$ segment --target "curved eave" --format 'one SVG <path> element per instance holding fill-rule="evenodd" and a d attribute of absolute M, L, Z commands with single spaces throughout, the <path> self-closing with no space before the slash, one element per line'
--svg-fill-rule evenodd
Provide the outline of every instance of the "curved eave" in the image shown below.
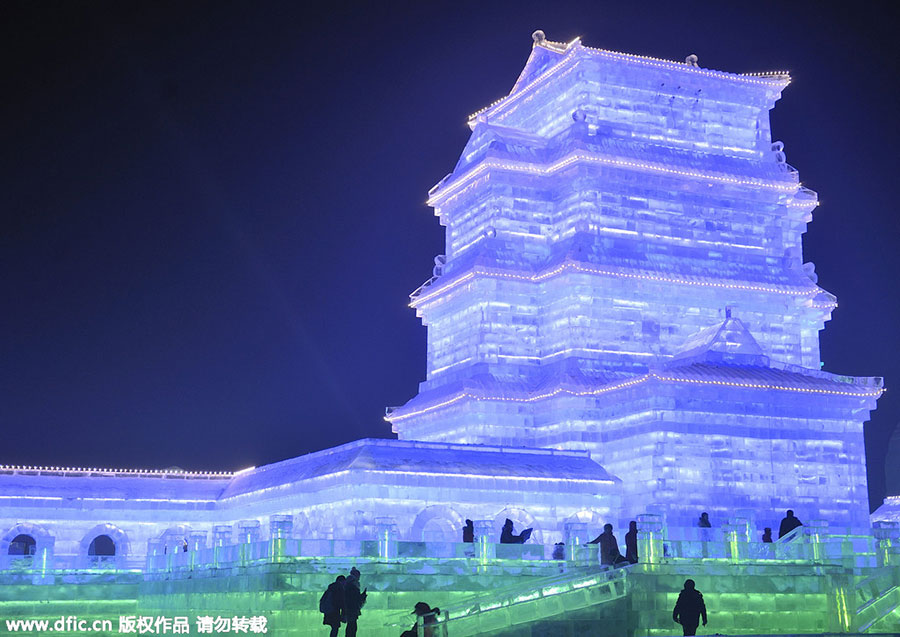
<path fill-rule="evenodd" d="M 411 299 L 409 306 L 417 309 L 424 308 L 428 302 L 478 277 L 513 280 L 529 283 L 539 283 L 569 271 L 579 273 L 630 279 L 637 281 L 648 281 L 686 285 L 700 288 L 719 289 L 733 291 L 762 292 L 794 297 L 806 297 L 811 299 L 824 290 L 811 283 L 803 287 L 770 283 L 761 283 L 749 281 L 697 279 L 690 277 L 679 277 L 660 272 L 646 271 L 633 271 L 629 269 L 597 266 L 569 260 L 532 274 L 524 274 L 497 269 L 490 269 L 479 266 L 451 278 L 441 277 L 434 281 L 420 294 Z M 822 307 L 833 308 L 833 304 Z"/>
<path fill-rule="evenodd" d="M 900 523 L 900 495 L 893 495 L 885 498 L 881 506 L 876 509 L 871 515 L 872 522 L 887 522 Z"/>
<path fill-rule="evenodd" d="M 784 195 L 796 193 L 800 185 L 796 173 L 784 173 L 790 178 L 783 180 L 771 180 L 743 177 L 716 171 L 705 172 L 700 170 L 674 168 L 662 162 L 640 161 L 625 157 L 581 151 L 575 151 L 549 164 L 541 165 L 528 162 L 488 158 L 475 165 L 458 177 L 446 178 L 429 192 L 428 205 L 435 208 L 452 195 L 460 193 L 468 184 L 480 176 L 493 170 L 537 176 L 548 176 L 574 165 L 597 165 L 610 168 L 650 173 L 668 177 L 697 180 L 731 186 L 766 189 L 779 192 Z"/>
<path fill-rule="evenodd" d="M 542 84 L 558 72 L 576 57 L 576 52 L 583 52 L 596 58 L 608 59 L 635 64 L 646 67 L 681 71 L 751 86 L 758 86 L 781 92 L 790 82 L 790 75 L 788 71 L 779 71 L 739 74 L 692 66 L 684 62 L 625 53 L 603 49 L 583 46 L 578 38 L 565 45 L 559 43 L 545 42 L 533 45 L 543 47 L 553 51 L 559 52 L 563 46 L 566 53 L 557 64 L 552 66 L 528 84 L 520 88 L 516 86 L 511 93 L 470 115 L 467 121 L 472 128 L 479 117 L 486 116 L 501 109 Z"/>
<path fill-rule="evenodd" d="M 384 419 L 394 424 L 418 416 L 427 414 L 463 401 L 532 403 L 560 397 L 594 397 L 650 384 L 665 384 L 722 387 L 754 391 L 770 391 L 801 394 L 877 400 L 884 392 L 880 378 L 863 377 L 859 378 L 833 376 L 834 380 L 817 375 L 808 375 L 782 369 L 734 366 L 694 365 L 688 368 L 673 370 L 655 370 L 640 376 L 591 388 L 577 388 L 558 386 L 553 389 L 547 388 L 539 392 L 523 393 L 519 396 L 503 396 L 465 390 L 444 401 L 411 409 L 398 408 Z"/>

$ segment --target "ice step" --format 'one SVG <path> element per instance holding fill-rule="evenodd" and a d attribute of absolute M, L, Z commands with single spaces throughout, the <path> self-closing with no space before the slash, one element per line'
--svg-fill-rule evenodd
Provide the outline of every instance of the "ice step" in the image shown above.
<path fill-rule="evenodd" d="M 625 597 L 627 590 L 628 567 L 612 570 L 599 568 L 591 572 L 572 572 L 492 593 L 473 597 L 468 602 L 445 609 L 439 619 L 438 633 L 459 637 L 500 632 L 514 627 L 544 620 L 560 615 L 598 606 Z"/>

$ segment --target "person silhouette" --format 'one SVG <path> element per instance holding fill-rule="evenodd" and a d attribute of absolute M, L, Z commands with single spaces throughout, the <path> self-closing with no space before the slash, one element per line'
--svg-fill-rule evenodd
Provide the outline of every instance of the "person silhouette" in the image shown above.
<path fill-rule="evenodd" d="M 772 534 L 772 529 L 769 527 L 765 527 L 764 532 L 762 536 L 762 543 L 773 543 Z"/>
<path fill-rule="evenodd" d="M 708 556 L 709 549 L 706 543 L 711 540 L 711 523 L 707 512 L 702 512 L 697 525 L 700 529 L 699 533 L 701 542 L 703 543 L 701 549 L 703 558 L 709 557 Z"/>
<path fill-rule="evenodd" d="M 588 544 L 599 544 L 600 560 L 601 565 L 616 565 L 627 562 L 626 558 L 622 556 L 619 550 L 617 541 L 613 533 L 613 528 L 612 524 L 608 523 L 604 525 L 604 531 Z"/>
<path fill-rule="evenodd" d="M 440 609 L 436 607 L 432 609 L 426 602 L 417 602 L 412 613 L 417 616 L 417 621 L 412 628 L 402 633 L 400 637 L 418 637 L 418 617 L 422 617 L 423 621 L 423 631 L 424 637 L 434 637 L 435 633 L 435 625 L 438 621 L 436 616 L 440 614 Z"/>
<path fill-rule="evenodd" d="M 473 522 L 470 518 L 465 520 L 465 525 L 462 530 L 463 540 L 464 543 L 474 543 L 474 529 Z"/>
<path fill-rule="evenodd" d="M 626 549 L 625 558 L 629 563 L 634 564 L 638 562 L 637 537 L 637 523 L 633 519 L 629 524 L 629 530 L 625 536 L 625 543 Z"/>
<path fill-rule="evenodd" d="M 696 589 L 694 580 L 688 578 L 684 583 L 684 588 L 679 594 L 676 604 L 673 610 L 673 620 L 681 625 L 685 636 L 695 635 L 701 616 L 703 625 L 707 626 L 707 612 L 702 594 Z"/>
<path fill-rule="evenodd" d="M 803 525 L 801 521 L 794 516 L 793 510 L 786 510 L 786 517 L 781 520 L 779 531 L 779 539 L 780 539 L 795 529 Z"/>
<path fill-rule="evenodd" d="M 500 542 L 502 544 L 524 544 L 531 536 L 533 529 L 531 528 L 527 528 L 517 535 L 514 532 L 514 526 L 513 521 L 507 518 L 502 528 Z"/>
<path fill-rule="evenodd" d="M 349 577 L 346 579 L 344 587 L 344 615 L 343 620 L 347 624 L 345 632 L 346 637 L 355 637 L 357 633 L 357 622 L 367 598 L 367 588 L 360 593 L 360 572 L 355 566 L 351 568 Z"/>
<path fill-rule="evenodd" d="M 329 585 L 321 597 L 319 603 L 319 609 L 323 616 L 323 624 L 330 627 L 330 637 L 337 637 L 341 625 L 344 606 L 344 584 L 346 579 L 344 575 L 338 575 L 334 582 Z"/>

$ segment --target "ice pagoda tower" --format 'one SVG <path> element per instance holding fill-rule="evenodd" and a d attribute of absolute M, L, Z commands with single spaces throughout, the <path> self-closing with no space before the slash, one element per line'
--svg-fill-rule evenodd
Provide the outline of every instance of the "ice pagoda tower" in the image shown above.
<path fill-rule="evenodd" d="M 699 68 L 695 55 L 680 63 L 548 41 L 536 31 L 531 56 L 509 95 L 470 117 L 472 135 L 452 173 L 431 190 L 428 201 L 446 229 L 446 255 L 437 256 L 433 277 L 411 295 L 411 303 L 427 328 L 427 376 L 416 397 L 386 415 L 400 439 L 583 450 L 623 481 L 623 518 L 655 507 L 668 515 L 670 523 L 690 524 L 704 509 L 720 520 L 744 508 L 773 519 L 791 507 L 800 516 L 858 528 L 869 526 L 863 426 L 882 391 L 881 378 L 854 378 L 821 372 L 818 334 L 836 306 L 835 297 L 818 287 L 812 263 L 803 263 L 801 238 L 817 204 L 816 194 L 800 185 L 797 172 L 786 163 L 783 144 L 771 140 L 769 112 L 789 82 L 786 72 L 747 76 Z"/>

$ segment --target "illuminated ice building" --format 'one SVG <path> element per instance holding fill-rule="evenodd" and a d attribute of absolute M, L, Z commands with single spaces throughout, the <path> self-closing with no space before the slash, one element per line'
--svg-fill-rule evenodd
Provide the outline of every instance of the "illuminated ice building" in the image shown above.
<path fill-rule="evenodd" d="M 818 334 L 836 306 L 835 298 L 818 286 L 813 264 L 803 262 L 801 238 L 817 204 L 816 194 L 800 185 L 796 170 L 786 163 L 783 145 L 771 139 L 768 114 L 790 79 L 784 74 L 738 75 L 700 69 L 693 58 L 679 64 L 539 41 L 510 95 L 469 118 L 473 133 L 455 169 L 431 191 L 429 201 L 446 230 L 446 255 L 438 257 L 434 277 L 412 295 L 412 304 L 428 328 L 428 376 L 417 397 L 388 416 L 401 439 L 583 450 L 621 481 L 622 513 L 627 518 L 652 508 L 666 512 L 669 522 L 690 524 L 702 509 L 723 520 L 742 508 L 768 517 L 790 507 L 841 526 L 867 527 L 869 517 L 862 427 L 882 390 L 881 379 L 839 376 L 821 371 Z"/>
<path fill-rule="evenodd" d="M 608 520 L 623 534 L 629 519 L 643 520 L 673 541 L 656 554 L 651 536 L 641 536 L 647 559 L 674 556 L 703 511 L 732 534 L 728 555 L 737 562 L 737 535 L 752 543 L 790 508 L 810 527 L 852 537 L 871 534 L 862 426 L 883 390 L 881 379 L 841 376 L 821 370 L 818 334 L 836 306 L 836 298 L 818 286 L 813 264 L 803 261 L 802 237 L 818 203 L 770 132 L 769 113 L 790 81 L 786 73 L 740 74 L 702 69 L 694 56 L 674 62 L 549 41 L 536 31 L 530 57 L 509 95 L 470 117 L 471 137 L 454 169 L 431 190 L 428 200 L 446 231 L 446 253 L 435 258 L 433 276 L 411 295 L 411 304 L 427 327 L 427 376 L 415 397 L 385 416 L 400 440 L 366 440 L 234 474 L 7 467 L 0 468 L 1 554 L 29 550 L 72 567 L 91 563 L 101 536 L 113 541 L 117 561 L 141 565 L 176 552 L 289 538 L 319 542 L 338 540 L 379 541 L 378 556 L 391 556 L 384 543 L 458 542 L 465 518 L 477 520 L 477 535 L 497 538 L 504 519 L 535 529 L 533 541 L 546 546 L 593 537 Z"/>

